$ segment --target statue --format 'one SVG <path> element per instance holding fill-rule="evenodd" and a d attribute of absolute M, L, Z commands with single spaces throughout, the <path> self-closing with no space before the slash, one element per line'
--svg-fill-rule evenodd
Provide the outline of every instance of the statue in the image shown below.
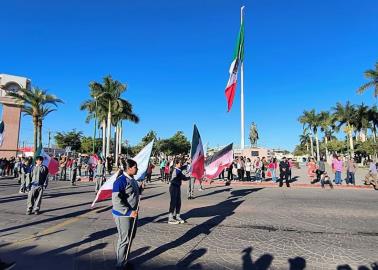
<path fill-rule="evenodd" d="M 250 127 L 249 139 L 252 146 L 256 146 L 257 144 L 257 142 L 259 138 L 258 131 L 255 123 L 253 121 Z"/>

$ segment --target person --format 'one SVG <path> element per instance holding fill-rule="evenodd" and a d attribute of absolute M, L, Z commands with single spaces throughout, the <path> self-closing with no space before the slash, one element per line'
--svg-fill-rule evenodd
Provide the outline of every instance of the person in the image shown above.
<path fill-rule="evenodd" d="M 290 182 L 292 179 L 292 169 L 294 165 L 294 163 L 292 159 L 293 158 L 288 158 L 289 168 L 289 178 Z"/>
<path fill-rule="evenodd" d="M 255 176 L 256 182 L 260 182 L 261 184 L 262 180 L 262 174 L 261 176 L 262 170 L 262 162 L 260 161 L 260 157 L 257 157 L 257 158 L 254 164 L 255 172 Z"/>
<path fill-rule="evenodd" d="M 375 162 L 371 160 L 369 166 L 369 170 L 368 174 L 365 177 L 365 185 L 368 185 L 373 184 L 376 189 L 378 188 L 378 178 L 377 167 Z"/>
<path fill-rule="evenodd" d="M 283 185 L 283 179 L 285 179 L 286 186 L 289 187 L 290 187 L 289 178 L 289 172 L 290 166 L 288 160 L 285 158 L 287 157 L 283 157 L 280 163 L 279 162 L 280 176 L 279 183 L 279 187 L 282 187 Z"/>
<path fill-rule="evenodd" d="M 249 182 L 251 181 L 251 177 L 252 163 L 250 159 L 251 158 L 248 158 L 246 159 L 245 168 L 247 180 Z"/>
<path fill-rule="evenodd" d="M 79 178 L 81 178 L 82 175 L 81 172 L 82 167 L 83 163 L 83 159 L 80 153 L 77 160 L 77 169 Z"/>
<path fill-rule="evenodd" d="M 324 173 L 326 171 L 325 167 L 325 163 L 323 157 L 321 157 L 318 163 L 316 173 L 316 181 L 315 179 L 310 183 L 313 184 L 317 182 L 320 182 L 321 181 L 321 177 Z"/>
<path fill-rule="evenodd" d="M 169 184 L 167 183 L 169 183 L 170 169 L 169 162 L 166 162 L 164 169 L 165 183 Z"/>
<path fill-rule="evenodd" d="M 48 168 L 42 164 L 44 158 L 41 156 L 37 156 L 35 162 L 36 163 L 31 170 L 31 182 L 29 185 L 29 189 L 27 201 L 27 210 L 26 215 L 30 215 L 34 207 L 34 214 L 38 215 L 39 213 L 42 200 L 43 190 L 47 188 L 48 182 Z"/>
<path fill-rule="evenodd" d="M 276 183 L 277 181 L 276 173 L 277 165 L 277 160 L 274 156 L 274 158 L 272 158 L 271 162 L 270 162 L 268 167 L 271 174 L 272 182 Z"/>
<path fill-rule="evenodd" d="M 28 187 L 30 183 L 30 175 L 31 165 L 29 159 L 25 158 L 23 158 L 20 170 L 20 188 L 19 193 L 26 193 L 27 190 L 28 192 Z"/>
<path fill-rule="evenodd" d="M 77 167 L 78 168 L 77 164 L 77 160 L 75 158 L 72 160 L 71 167 L 70 175 L 71 181 L 71 185 L 74 186 L 76 185 Z"/>
<path fill-rule="evenodd" d="M 191 178 L 188 176 L 184 175 L 181 169 L 182 163 L 181 159 L 176 159 L 175 164 L 175 166 L 171 176 L 169 191 L 170 195 L 170 202 L 169 209 L 168 224 L 178 224 L 185 223 L 185 221 L 180 217 L 181 203 L 181 185 L 183 180 L 188 180 Z"/>
<path fill-rule="evenodd" d="M 116 248 L 116 256 L 117 262 L 116 267 L 119 269 L 125 269 L 128 263 L 128 253 L 131 247 L 132 241 L 136 234 L 136 227 L 138 214 L 138 210 L 140 199 L 140 195 L 144 186 L 135 180 L 134 177 L 138 171 L 137 163 L 132 159 L 122 160 L 121 162 L 121 169 L 118 173 L 117 178 L 113 185 L 112 194 L 112 213 L 117 227 L 118 237 Z"/>
<path fill-rule="evenodd" d="M 347 177 L 346 179 L 347 185 L 355 185 L 355 174 L 357 167 L 355 162 L 353 158 L 351 156 L 348 160 L 347 165 Z"/>
<path fill-rule="evenodd" d="M 187 199 L 189 200 L 194 199 L 194 193 L 195 179 L 196 181 L 195 177 L 190 177 L 188 184 L 187 195 Z M 190 171 L 191 164 L 191 160 L 188 160 L 187 163 L 187 171 Z"/>
<path fill-rule="evenodd" d="M 336 185 L 341 185 L 342 180 L 341 177 L 342 170 L 343 166 L 343 163 L 340 156 L 339 155 L 335 155 L 333 160 L 332 163 L 332 169 L 335 174 L 335 181 Z"/>
<path fill-rule="evenodd" d="M 60 169 L 60 180 L 64 180 L 65 182 L 66 178 L 66 170 L 67 158 L 64 156 L 62 156 L 59 163 Z"/>
<path fill-rule="evenodd" d="M 111 174 L 113 167 L 113 159 L 111 155 L 108 155 L 106 159 L 106 165 L 108 173 L 109 174 Z"/>
<path fill-rule="evenodd" d="M 269 163 L 267 162 L 266 157 L 262 157 L 261 161 L 262 165 L 262 170 L 261 168 L 262 174 L 261 174 L 262 176 L 262 180 L 265 180 L 266 176 L 266 171 Z"/>
<path fill-rule="evenodd" d="M 155 165 L 151 162 L 153 161 L 150 161 L 148 167 L 147 172 L 147 176 L 146 183 L 150 183 L 151 181 L 152 172 L 155 167 Z"/>
<path fill-rule="evenodd" d="M 316 174 L 317 166 L 315 162 L 314 158 L 310 158 L 309 162 L 307 164 L 308 170 L 307 168 L 307 173 L 311 183 L 314 181 Z"/>
<path fill-rule="evenodd" d="M 326 171 L 324 171 L 323 175 L 322 173 L 320 180 L 321 178 L 320 182 L 321 180 L 321 186 L 324 190 L 325 187 L 325 184 L 329 184 L 331 189 L 333 189 L 333 186 L 331 180 Z"/>
<path fill-rule="evenodd" d="M 160 166 L 160 170 L 161 180 L 163 183 L 165 178 L 164 171 L 166 163 L 166 159 L 164 157 L 161 162 L 159 168 Z"/>
<path fill-rule="evenodd" d="M 98 161 L 98 162 L 96 170 L 96 174 L 95 178 L 96 178 L 95 192 L 97 195 L 97 193 L 100 189 L 104 181 L 105 175 L 105 167 L 101 158 Z"/>

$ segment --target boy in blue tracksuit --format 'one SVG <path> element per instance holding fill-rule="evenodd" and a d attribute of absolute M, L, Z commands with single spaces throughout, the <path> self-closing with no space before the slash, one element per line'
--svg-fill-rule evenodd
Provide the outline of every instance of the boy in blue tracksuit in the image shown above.
<path fill-rule="evenodd" d="M 121 161 L 123 169 L 119 173 L 117 178 L 113 185 L 112 196 L 112 206 L 113 204 L 112 213 L 117 227 L 118 235 L 118 240 L 116 248 L 117 268 L 121 269 L 125 269 L 127 262 L 127 251 L 132 240 L 135 236 L 136 226 L 132 232 L 134 220 L 137 218 L 137 212 L 139 203 L 139 199 L 143 186 L 138 182 L 134 178 L 138 170 L 137 163 L 133 160 L 129 159 Z"/>

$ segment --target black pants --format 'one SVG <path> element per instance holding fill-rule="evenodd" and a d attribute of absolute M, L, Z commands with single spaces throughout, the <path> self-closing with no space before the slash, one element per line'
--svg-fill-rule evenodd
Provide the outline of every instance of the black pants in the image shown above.
<path fill-rule="evenodd" d="M 251 175 L 250 171 L 246 171 L 246 173 L 247 181 L 251 181 Z"/>
<path fill-rule="evenodd" d="M 174 215 L 180 214 L 181 204 L 181 188 L 182 187 L 171 184 L 169 188 L 170 196 L 170 202 L 169 213 L 171 213 L 176 214 Z"/>
<path fill-rule="evenodd" d="M 286 186 L 289 187 L 290 187 L 289 179 L 289 175 L 288 172 L 284 172 L 282 171 L 280 172 L 279 187 L 282 187 L 283 185 L 283 179 L 287 180 L 286 181 Z"/>
<path fill-rule="evenodd" d="M 233 178 L 232 169 L 228 169 L 227 171 L 228 171 L 227 179 L 229 180 L 233 180 Z"/>
<path fill-rule="evenodd" d="M 318 182 L 321 180 L 321 176 L 323 175 L 325 171 L 317 170 L 316 173 L 316 182 L 314 179 L 313 183 Z"/>

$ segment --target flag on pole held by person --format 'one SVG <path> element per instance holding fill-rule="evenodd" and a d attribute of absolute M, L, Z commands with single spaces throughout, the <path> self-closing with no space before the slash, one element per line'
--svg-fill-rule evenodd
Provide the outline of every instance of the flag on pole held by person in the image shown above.
<path fill-rule="evenodd" d="M 229 73 L 230 74 L 228 82 L 226 88 L 225 93 L 227 101 L 227 111 L 229 112 L 231 109 L 233 102 L 235 94 L 237 83 L 238 69 L 242 62 L 243 62 L 244 54 L 244 24 L 242 23 L 240 27 L 240 28 L 237 40 L 236 48 L 235 48 L 233 60 L 230 66 Z"/>
<path fill-rule="evenodd" d="M 4 139 L 4 127 L 5 129 L 4 122 L 2 121 L 0 121 L 0 146 L 2 146 Z"/>
<path fill-rule="evenodd" d="M 138 168 L 138 172 L 134 177 L 134 179 L 139 181 L 143 180 L 146 175 L 147 170 L 151 155 L 153 146 L 154 140 L 153 140 L 142 149 L 133 159 L 137 164 Z M 117 178 L 117 173 L 115 173 L 103 184 L 97 194 L 95 199 L 92 204 L 92 208 L 96 202 L 102 201 L 111 198 L 112 195 L 113 185 Z"/>
<path fill-rule="evenodd" d="M 43 157 L 43 162 L 42 164 L 46 166 L 48 169 L 50 175 L 54 175 L 58 173 L 59 169 L 59 162 L 53 158 L 44 151 L 42 145 L 40 145 L 37 150 L 34 157 L 41 156 Z"/>
<path fill-rule="evenodd" d="M 205 166 L 205 177 L 208 179 L 213 179 L 219 176 L 220 173 L 226 168 L 227 168 L 232 164 L 233 160 L 233 145 L 232 143 L 230 144 L 206 159 Z"/>
<path fill-rule="evenodd" d="M 190 172 L 191 176 L 197 179 L 201 179 L 203 177 L 204 173 L 204 151 L 202 141 L 198 130 L 196 125 L 194 125 L 191 150 L 191 161 Z"/>
<path fill-rule="evenodd" d="M 97 155 L 98 154 L 94 154 L 90 155 L 88 162 L 88 164 L 92 166 L 93 167 L 97 166 L 99 158 Z"/>

